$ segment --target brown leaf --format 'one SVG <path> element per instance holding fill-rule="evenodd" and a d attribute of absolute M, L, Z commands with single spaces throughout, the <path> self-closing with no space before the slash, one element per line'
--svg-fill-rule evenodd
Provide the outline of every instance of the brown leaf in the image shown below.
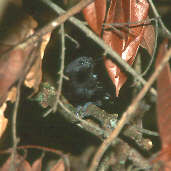
<path fill-rule="evenodd" d="M 83 12 L 84 16 L 87 21 L 89 25 L 92 29 L 95 32 L 100 36 L 102 28 L 102 24 L 104 20 L 106 8 L 106 0 L 96 0 L 96 1 L 92 3 L 83 10 Z"/>
<path fill-rule="evenodd" d="M 15 161 L 15 166 L 14 166 L 16 171 L 32 171 L 32 169 L 30 165 L 21 155 L 17 154 L 15 157 L 14 163 Z M 9 171 L 11 167 L 12 161 L 11 163 L 11 158 L 10 156 L 0 169 L 0 171 Z"/>
<path fill-rule="evenodd" d="M 42 80 L 42 61 L 44 54 L 45 49 L 50 39 L 51 33 L 48 33 L 42 37 L 42 40 L 39 51 L 38 56 L 35 62 L 34 63 L 34 64 L 27 75 L 24 82 L 26 86 L 30 88 L 34 88 L 34 92 L 37 92 L 40 84 Z"/>
<path fill-rule="evenodd" d="M 37 23 L 32 17 L 27 15 L 23 10 L 18 7 L 14 6 L 16 5 L 9 4 L 9 6 L 6 12 L 8 14 L 4 15 L 8 18 L 3 18 L 4 20 L 4 25 L 1 26 L 1 33 L 0 35 L 1 39 L 0 46 L 0 50 L 1 54 L 8 50 L 9 49 L 13 46 L 21 41 L 25 38 L 29 36 L 34 33 L 34 28 L 36 27 Z M 23 72 L 24 67 L 25 63 L 24 64 L 25 60 L 30 53 L 31 51 L 34 47 L 34 45 L 33 45 L 23 49 L 17 49 L 12 51 L 7 55 L 9 56 L 4 56 L 0 58 L 0 105 L 3 103 L 7 96 L 8 92 L 14 84 L 20 77 Z"/>
<path fill-rule="evenodd" d="M 158 95 L 157 104 L 158 122 L 158 123 L 160 134 L 162 141 L 162 147 L 164 148 L 171 144 L 171 139 L 170 135 L 171 129 L 171 73 L 169 65 L 169 62 L 162 71 L 159 76 L 157 80 L 157 89 Z M 166 39 L 161 45 L 159 50 L 156 63 L 156 67 L 159 65 L 166 52 L 167 52 L 168 42 Z"/>
<path fill-rule="evenodd" d="M 15 157 L 15 166 L 14 166 L 16 169 L 16 171 L 41 171 L 42 167 L 42 156 L 33 162 L 32 167 L 29 163 L 24 157 L 18 154 Z M 0 170 L 1 171 L 9 171 L 10 168 L 12 163 L 11 162 L 11 155 L 3 165 L 1 169 Z"/>
<path fill-rule="evenodd" d="M 153 53 L 155 42 L 155 31 L 153 26 L 151 25 L 149 25 L 145 27 L 143 38 L 141 44 L 142 47 L 146 49 L 151 56 L 153 55 Z"/>
<path fill-rule="evenodd" d="M 23 69 L 23 54 L 24 56 L 23 50 L 19 50 L 15 51 L 12 51 L 7 59 L 0 58 L 0 106 L 5 99 L 9 90 L 11 87 L 19 77 L 21 73 L 21 69 Z"/>
<path fill-rule="evenodd" d="M 158 94 L 157 103 L 157 112 L 158 124 L 160 135 L 160 136 L 162 143 L 162 148 L 158 156 L 155 160 L 157 161 L 159 160 L 163 162 L 164 168 L 163 167 L 162 171 L 169 171 L 171 167 L 171 139 L 170 135 L 171 131 L 171 73 L 169 63 L 168 63 L 162 71 L 158 77 L 157 82 L 157 90 Z M 161 61 L 165 55 L 167 51 L 168 47 L 168 40 L 164 40 L 160 46 L 158 54 L 156 63 L 156 67 L 160 65 Z"/>
<path fill-rule="evenodd" d="M 146 35 L 144 35 L 145 31 L 152 30 L 151 27 L 145 30 L 146 26 L 135 24 L 131 24 L 131 27 L 127 28 L 126 27 L 122 27 L 122 23 L 134 23 L 148 19 L 148 13 L 149 5 L 147 0 L 122 0 L 118 1 L 114 0 L 111 0 L 109 6 L 107 13 L 106 20 L 104 28 L 103 36 L 103 40 L 110 46 L 120 55 L 122 59 L 126 61 L 131 65 L 134 61 L 136 54 L 141 43 L 144 38 L 145 46 L 151 54 L 152 45 L 153 43 L 148 40 Z M 84 15 L 86 20 L 87 20 L 89 25 L 96 34 L 101 35 L 103 23 L 104 22 L 106 9 L 107 8 L 106 3 L 107 1 L 103 0 L 101 1 L 97 0 L 91 4 L 83 10 Z M 109 75 L 114 84 L 116 88 L 116 95 L 118 96 L 120 88 L 121 88 L 127 79 L 124 73 L 120 69 L 112 60 L 105 57 L 104 62 Z M 121 25 L 119 30 L 115 28 L 111 28 L 111 25 L 116 23 Z"/>

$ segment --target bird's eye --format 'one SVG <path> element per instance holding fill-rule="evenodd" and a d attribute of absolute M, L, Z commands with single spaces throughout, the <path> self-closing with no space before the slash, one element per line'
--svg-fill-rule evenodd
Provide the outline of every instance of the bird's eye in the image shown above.
<path fill-rule="evenodd" d="M 93 74 L 93 76 L 92 74 L 93 78 L 97 79 L 98 78 L 97 74 Z"/>
<path fill-rule="evenodd" d="M 104 96 L 105 101 L 106 100 L 109 100 L 111 98 L 108 96 Z"/>
<path fill-rule="evenodd" d="M 89 65 L 93 64 L 93 59 L 90 57 L 83 56 L 83 57 L 78 58 L 79 60 L 79 64 L 82 65 Z"/>

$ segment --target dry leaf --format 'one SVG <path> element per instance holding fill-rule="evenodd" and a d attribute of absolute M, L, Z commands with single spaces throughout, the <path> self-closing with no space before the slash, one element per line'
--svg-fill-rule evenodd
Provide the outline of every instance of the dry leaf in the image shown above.
<path fill-rule="evenodd" d="M 144 41 L 144 46 L 151 54 L 153 42 L 147 39 L 147 31 L 152 31 L 151 27 L 146 28 L 146 26 L 138 25 L 138 21 L 139 22 L 148 19 L 148 13 L 149 5 L 147 0 L 119 0 L 121 1 L 113 0 L 109 1 L 103 0 L 97 0 L 91 4 L 83 10 L 84 15 L 86 20 L 87 20 L 89 25 L 95 33 L 101 36 L 103 26 L 105 18 L 105 11 L 106 13 L 106 19 L 103 33 L 102 37 L 105 42 L 110 46 L 120 55 L 122 59 L 126 61 L 131 65 L 133 63 L 139 47 L 143 39 Z M 116 95 L 118 96 L 120 88 L 121 88 L 127 79 L 125 75 L 115 63 L 109 58 L 105 57 L 104 62 L 109 75 L 114 84 L 116 88 Z M 131 24 L 131 27 L 123 27 L 123 23 L 137 23 L 137 24 Z M 112 27 L 112 24 L 116 24 L 120 24 L 120 27 Z M 107 7 L 108 7 L 108 11 L 106 12 Z M 151 35 L 153 39 L 154 40 L 153 36 Z"/>
<path fill-rule="evenodd" d="M 0 29 L 1 33 L 0 35 L 1 39 L 0 46 L 0 50 L 1 54 L 8 50 L 9 49 L 13 46 L 34 33 L 34 29 L 37 25 L 37 23 L 32 17 L 27 15 L 23 10 L 16 6 L 10 3 L 6 12 L 8 17 L 4 19 L 4 25 L 2 25 Z M 7 96 L 8 92 L 15 83 L 20 77 L 22 75 L 25 63 L 24 63 L 26 59 L 29 55 L 31 51 L 36 46 L 32 45 L 24 49 L 17 49 L 12 51 L 7 55 L 9 56 L 4 56 L 0 58 L 0 106 L 4 102 Z"/>
<path fill-rule="evenodd" d="M 151 56 L 153 55 L 153 53 L 155 42 L 155 31 L 153 26 L 151 25 L 147 25 L 145 28 L 144 33 L 143 40 L 142 38 L 141 46 L 146 49 Z"/>
<path fill-rule="evenodd" d="M 161 138 L 162 138 L 162 147 L 164 148 L 171 144 L 171 139 L 170 135 L 171 129 L 171 73 L 169 63 L 168 63 L 162 71 L 159 76 L 157 80 L 157 89 L 158 95 L 157 104 L 158 122 L 159 129 Z M 156 65 L 157 66 L 159 65 L 162 59 L 167 51 L 168 43 L 166 39 L 161 45 L 160 48 L 157 58 Z"/>
<path fill-rule="evenodd" d="M 15 157 L 15 161 L 14 159 L 16 169 L 14 170 L 19 171 L 32 171 L 32 169 L 30 165 L 21 155 L 17 154 Z M 11 157 L 10 156 L 4 164 L 3 165 L 1 169 L 0 167 L 0 171 L 9 171 L 11 167 L 11 163 L 12 165 L 11 161 Z"/>
<path fill-rule="evenodd" d="M 163 168 L 162 166 L 161 171 L 170 171 L 171 165 L 171 135 L 170 137 L 171 129 L 171 73 L 169 63 L 168 63 L 162 71 L 158 77 L 157 82 L 157 90 L 158 94 L 157 103 L 157 114 L 159 131 L 162 144 L 162 148 L 158 156 L 154 161 L 154 162 L 158 161 L 162 161 Z M 156 64 L 156 68 L 159 64 L 160 66 L 161 61 L 165 55 L 168 49 L 168 40 L 164 40 L 162 44 L 160 46 L 158 54 Z"/>
<path fill-rule="evenodd" d="M 26 86 L 30 88 L 34 88 L 34 92 L 37 92 L 40 84 L 42 80 L 42 61 L 44 54 L 45 49 L 50 39 L 51 33 L 48 33 L 42 37 L 42 40 L 39 51 L 38 56 L 35 62 L 34 63 L 34 64 L 27 75 L 25 80 L 24 82 Z"/>

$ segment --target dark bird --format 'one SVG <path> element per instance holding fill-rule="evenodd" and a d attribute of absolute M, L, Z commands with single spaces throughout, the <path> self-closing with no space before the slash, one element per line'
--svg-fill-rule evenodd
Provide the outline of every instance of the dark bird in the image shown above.
<path fill-rule="evenodd" d="M 69 85 L 68 92 L 69 95 L 73 102 L 74 101 L 77 105 L 81 105 L 86 103 L 87 102 L 94 102 L 98 104 L 100 107 L 100 102 L 102 98 L 108 98 L 104 92 L 104 89 L 101 83 L 98 79 L 98 76 L 94 71 L 95 64 L 92 57 L 88 57 L 84 56 L 76 59 L 70 63 L 68 65 L 65 70 L 65 75 L 69 77 L 70 80 L 66 83 Z"/>

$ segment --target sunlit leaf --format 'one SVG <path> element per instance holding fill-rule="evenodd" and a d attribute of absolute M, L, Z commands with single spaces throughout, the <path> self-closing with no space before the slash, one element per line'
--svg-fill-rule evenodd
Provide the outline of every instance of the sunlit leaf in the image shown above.
<path fill-rule="evenodd" d="M 84 15 L 89 25 L 95 33 L 102 37 L 105 42 L 106 43 L 121 56 L 122 59 L 128 62 L 131 66 L 133 63 L 139 47 L 142 43 L 151 55 L 153 50 L 154 44 L 154 37 L 155 33 L 151 35 L 151 39 L 148 39 L 148 34 L 146 33 L 154 31 L 152 26 L 142 25 L 147 23 L 145 22 L 148 18 L 148 13 L 149 5 L 147 0 L 122 0 L 118 1 L 114 0 L 108 1 L 103 0 L 101 1 L 97 0 L 91 4 L 83 10 Z M 125 75 L 115 63 L 110 59 L 104 56 L 104 62 L 109 75 L 114 84 L 116 88 L 116 95 L 119 96 L 119 91 L 127 79 Z"/>

